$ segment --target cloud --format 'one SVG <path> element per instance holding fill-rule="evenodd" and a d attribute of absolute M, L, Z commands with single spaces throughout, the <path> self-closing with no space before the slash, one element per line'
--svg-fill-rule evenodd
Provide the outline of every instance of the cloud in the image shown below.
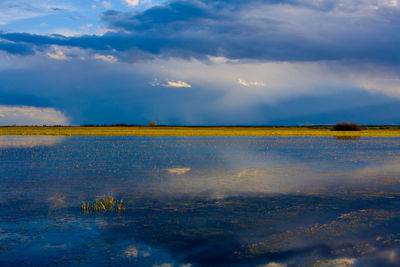
<path fill-rule="evenodd" d="M 34 54 L 35 52 L 32 46 L 27 45 L 22 43 L 16 43 L 11 41 L 5 40 L 4 40 L 0 38 L 0 51 L 4 51 L 10 54 L 21 55 L 25 56 Z"/>
<path fill-rule="evenodd" d="M 246 87 L 253 86 L 265 86 L 264 82 L 260 82 L 256 81 L 252 82 L 248 82 L 242 79 L 238 78 L 237 80 L 239 84 Z"/>
<path fill-rule="evenodd" d="M 8 72 L 1 76 L 3 91 L 7 88 L 8 92 L 18 93 L 23 92 L 44 97 L 50 102 L 45 105 L 61 107 L 77 119 L 85 117 L 88 123 L 107 121 L 109 123 L 117 123 L 123 121 L 129 123 L 141 122 L 147 125 L 148 121 L 155 120 L 161 123 L 247 123 L 264 123 L 284 119 L 291 125 L 298 120 L 304 122 L 323 123 L 334 122 L 341 119 L 354 120 L 349 110 L 343 118 L 345 113 L 325 114 L 325 119 L 306 118 L 307 114 L 339 111 L 348 108 L 359 108 L 363 106 L 379 105 L 392 100 L 379 92 L 386 94 L 381 86 L 363 93 L 364 89 L 359 84 L 358 77 L 384 77 L 379 72 L 361 68 L 355 68 L 350 65 L 345 68 L 322 62 L 310 63 L 244 63 L 208 65 L 199 61 L 171 60 L 157 60 L 153 62 L 129 64 L 98 64 L 95 59 L 86 61 L 77 61 L 72 60 L 60 62 L 52 60 L 33 67 L 29 72 L 21 71 L 12 76 Z M 399 120 L 389 116 L 394 111 L 379 118 L 376 112 L 364 112 L 363 116 L 357 115 L 358 120 L 368 122 L 367 118 L 376 123 L 395 123 Z M 166 90 L 169 81 L 184 81 L 191 85 L 196 85 L 196 90 Z M 265 87 L 255 86 L 243 87 L 237 83 L 237 77 L 245 77 L 247 81 L 268 81 Z M 11 77 L 20 77 L 21 75 L 30 79 L 29 85 L 21 84 L 18 92 Z M 81 97 L 77 102 L 72 96 L 76 94 L 75 90 L 79 90 Z M 108 113 L 96 118 L 101 110 L 108 110 Z M 160 78 L 149 84 L 155 74 Z M 31 105 L 26 101 L 12 103 Z M 149 107 L 148 102 L 157 103 Z M 262 108 L 266 105 L 274 108 Z M 73 123 L 84 123 L 80 120 Z M 112 117 L 119 120 L 113 122 Z M 208 108 L 203 108 L 206 102 Z"/>
<path fill-rule="evenodd" d="M 44 108 L 24 106 L 10 106 L 0 105 L 0 125 L 63 125 L 68 125 L 68 120 L 63 113 L 53 108 Z"/>
<path fill-rule="evenodd" d="M 190 171 L 192 169 L 189 167 L 184 167 L 182 168 L 170 168 L 166 169 L 167 172 L 171 174 L 175 174 L 180 175 L 184 174 Z"/>
<path fill-rule="evenodd" d="M 248 87 L 249 85 L 247 82 L 239 78 L 238 79 L 238 83 L 244 86 Z"/>
<path fill-rule="evenodd" d="M 128 6 L 133 7 L 137 6 L 139 4 L 139 0 L 124 0 L 122 1 L 128 5 Z"/>
<path fill-rule="evenodd" d="M 176 81 L 166 81 L 166 83 L 160 83 L 158 79 L 156 77 L 153 82 L 149 83 L 153 86 L 173 87 L 180 88 L 191 88 L 192 86 L 186 82 L 180 80 Z"/>
<path fill-rule="evenodd" d="M 357 266 L 357 260 L 354 258 L 338 258 L 340 259 L 326 260 L 322 260 L 318 265 L 318 266 L 323 267 L 329 267 L 333 266 L 340 267 L 346 267 Z"/>
<path fill-rule="evenodd" d="M 78 48 L 72 47 L 67 47 L 55 45 L 52 45 L 49 49 L 38 53 L 42 53 L 45 55 L 49 58 L 60 61 L 71 60 L 76 59 L 83 60 L 87 58 L 88 56 L 88 52 L 84 50 Z"/>
<path fill-rule="evenodd" d="M 1 33 L 0 37 L 20 44 L 43 47 L 54 44 L 92 50 L 96 53 L 107 51 L 122 61 L 177 57 L 186 59 L 195 58 L 207 61 L 210 57 L 234 60 L 286 61 L 296 62 L 301 61 L 351 60 L 397 64 L 400 60 L 400 53 L 396 44 L 400 42 L 396 26 L 400 20 L 400 10 L 394 1 L 348 1 L 344 2 L 330 1 L 294 0 L 268 1 L 252 0 L 247 1 L 205 0 L 192 1 L 176 0 L 149 8 L 141 12 L 123 12 L 109 10 L 100 15 L 107 28 L 114 30 L 103 35 L 86 35 L 73 37 L 34 35 L 22 33 Z M 132 54 L 139 55 L 130 58 Z"/>
<path fill-rule="evenodd" d="M 51 14 L 55 14 L 61 11 L 71 11 L 75 10 L 73 7 L 64 3 L 60 3 L 60 1 L 44 1 L 40 0 L 36 1 L 18 0 L 4 0 L 0 2 L 0 25 L 5 25 L 9 23 L 17 20 L 26 19 L 44 16 Z"/>
<path fill-rule="evenodd" d="M 110 55 L 104 55 L 98 54 L 94 54 L 93 57 L 95 59 L 102 60 L 110 63 L 114 63 L 118 61 L 114 56 Z"/>
<path fill-rule="evenodd" d="M 66 56 L 62 49 L 59 48 L 55 46 L 53 49 L 56 50 L 52 53 L 53 52 L 48 52 L 47 55 L 49 57 L 56 60 L 67 60 L 70 58 Z"/>
<path fill-rule="evenodd" d="M 344 67 L 340 63 L 322 62 L 266 62 L 245 62 L 210 64 L 195 60 L 188 61 L 179 59 L 158 60 L 128 64 L 118 62 L 111 64 L 101 64 L 89 54 L 79 54 L 88 50 L 68 51 L 64 53 L 72 59 L 63 61 L 51 59 L 44 53 L 28 57 L 20 57 L 0 55 L 0 104 L 6 105 L 51 106 L 66 113 L 73 124 L 98 124 L 127 123 L 148 125 L 149 121 L 155 120 L 160 124 L 188 124 L 192 125 L 217 124 L 255 124 L 259 125 L 272 124 L 321 124 L 334 123 L 341 120 L 348 120 L 369 124 L 399 124 L 400 101 L 395 98 L 383 87 L 376 85 L 373 90 L 361 88 L 360 81 L 367 76 L 371 79 L 395 78 L 400 72 L 391 72 L 373 65 L 369 67 L 349 64 Z M 237 77 L 250 81 L 268 81 L 264 87 L 258 86 L 244 87 L 237 83 Z M 183 81 L 197 89 L 166 87 L 169 81 Z"/>
<path fill-rule="evenodd" d="M 385 94 L 396 98 L 400 98 L 400 78 L 396 75 L 392 75 L 388 77 L 385 75 L 370 75 L 370 76 L 366 73 L 358 73 L 354 78 L 356 82 L 360 87 L 373 92 L 381 92 Z"/>
<path fill-rule="evenodd" d="M 110 9 L 112 8 L 112 4 L 111 3 L 106 1 L 102 1 L 102 4 L 105 8 Z"/>
<path fill-rule="evenodd" d="M 166 85 L 163 86 L 170 87 L 181 87 L 188 88 L 192 87 L 191 85 L 183 81 L 168 81 Z"/>

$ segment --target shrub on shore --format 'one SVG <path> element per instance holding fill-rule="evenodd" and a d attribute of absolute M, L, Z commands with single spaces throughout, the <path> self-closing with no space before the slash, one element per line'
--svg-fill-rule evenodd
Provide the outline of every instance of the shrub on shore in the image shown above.
<path fill-rule="evenodd" d="M 333 130 L 336 131 L 361 131 L 362 129 L 362 128 L 359 124 L 352 122 L 341 122 L 334 125 Z"/>
<path fill-rule="evenodd" d="M 157 126 L 157 122 L 155 121 L 151 121 L 149 124 L 149 126 L 153 127 Z"/>

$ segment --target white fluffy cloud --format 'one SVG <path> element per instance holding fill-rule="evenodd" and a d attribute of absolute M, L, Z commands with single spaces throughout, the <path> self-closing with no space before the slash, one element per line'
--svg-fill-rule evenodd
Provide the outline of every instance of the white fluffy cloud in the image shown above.
<path fill-rule="evenodd" d="M 0 105 L 0 125 L 63 125 L 68 125 L 68 120 L 65 115 L 61 112 L 53 108 L 44 108 L 25 106 L 10 106 Z"/>
<path fill-rule="evenodd" d="M 112 8 L 112 4 L 111 3 L 106 1 L 102 1 L 102 4 L 105 8 L 110 9 Z"/>
<path fill-rule="evenodd" d="M 190 88 L 191 86 L 191 85 L 183 81 L 167 81 L 166 87 L 181 87 Z"/>
<path fill-rule="evenodd" d="M 94 60 L 95 59 L 102 60 L 107 62 L 114 63 L 118 61 L 115 57 L 111 55 L 106 55 L 97 54 L 93 55 Z"/>
<path fill-rule="evenodd" d="M 255 81 L 251 82 L 248 82 L 242 79 L 238 78 L 237 80 L 239 84 L 245 86 L 245 87 L 254 86 L 265 86 L 264 82 Z"/>
<path fill-rule="evenodd" d="M 57 47 L 54 47 L 53 50 L 55 51 L 51 52 L 48 52 L 47 55 L 49 57 L 56 60 L 68 60 L 69 58 L 64 52 L 63 50 Z"/>
<path fill-rule="evenodd" d="M 137 6 L 139 4 L 139 0 L 123 0 L 123 2 L 125 2 L 128 6 L 133 7 Z"/>
<path fill-rule="evenodd" d="M 184 81 L 179 80 L 177 81 L 169 81 L 169 80 L 164 83 L 160 83 L 158 79 L 157 78 L 150 84 L 153 86 L 173 87 L 180 88 L 191 88 L 192 86 L 186 82 Z"/>

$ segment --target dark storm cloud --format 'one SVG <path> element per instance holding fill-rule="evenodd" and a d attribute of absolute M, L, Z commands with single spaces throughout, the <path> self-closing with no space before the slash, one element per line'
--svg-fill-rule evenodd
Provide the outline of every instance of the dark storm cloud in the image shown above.
<path fill-rule="evenodd" d="M 4 51 L 11 54 L 26 55 L 30 55 L 34 54 L 34 50 L 33 50 L 32 46 L 20 43 L 6 42 L 0 40 L 0 51 Z"/>
<path fill-rule="evenodd" d="M 155 6 L 140 13 L 128 13 L 111 10 L 102 14 L 101 19 L 113 31 L 102 36 L 90 35 L 71 37 L 56 35 L 43 36 L 24 33 L 0 33 L 0 38 L 15 42 L 22 47 L 30 46 L 29 50 L 20 50 L 20 54 L 25 55 L 35 47 L 53 45 L 67 46 L 93 50 L 114 55 L 121 60 L 129 60 L 129 54 L 136 53 L 147 59 L 155 56 L 166 58 L 172 57 L 204 59 L 208 56 L 221 56 L 233 59 L 249 59 L 287 61 L 348 60 L 361 60 L 396 63 L 400 60 L 400 53 L 397 47 L 400 42 L 396 26 L 400 13 L 397 7 L 383 5 L 373 9 L 369 8 L 369 1 L 349 1 L 341 5 L 334 1 L 297 1 L 291 0 L 274 1 L 252 0 L 248 1 L 204 0 L 193 1 L 179 0 L 159 6 Z M 12 50 L 0 44 L 0 49 L 12 53 L 18 53 L 18 50 Z M 135 61 L 139 57 L 133 57 Z"/>
<path fill-rule="evenodd" d="M 0 105 L 4 104 L 5 105 L 13 105 L 24 106 L 45 107 L 51 107 L 51 103 L 47 100 L 37 96 L 34 96 L 30 94 L 19 94 L 2 92 L 1 88 L 0 90 Z M 1 78 L 1 73 L 0 76 Z"/>

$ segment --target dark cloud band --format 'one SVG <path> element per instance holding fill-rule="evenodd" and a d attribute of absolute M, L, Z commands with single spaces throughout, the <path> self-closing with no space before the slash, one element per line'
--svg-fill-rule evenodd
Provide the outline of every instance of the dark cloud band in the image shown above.
<path fill-rule="evenodd" d="M 113 10 L 102 13 L 101 18 L 112 31 L 101 36 L 91 35 L 68 37 L 57 35 L 37 35 L 25 33 L 10 33 L 0 32 L 0 37 L 13 43 L 0 43 L 0 50 L 15 54 L 28 55 L 33 53 L 35 47 L 45 47 L 51 45 L 67 46 L 98 51 L 112 55 L 122 61 L 126 61 L 156 57 L 167 58 L 171 57 L 204 59 L 210 56 L 220 56 L 232 59 L 253 59 L 267 61 L 307 61 L 330 60 L 363 60 L 398 64 L 400 53 L 397 48 L 400 41 L 397 32 L 397 24 L 400 13 L 398 8 L 384 5 L 374 9 L 369 9 L 368 2 L 350 1 L 343 6 L 334 1 L 319 2 L 304 0 L 293 1 L 287 0 L 278 1 L 254 0 L 245 1 L 209 0 L 188 1 L 184 0 L 176 0 L 160 6 L 155 6 L 140 13 L 126 13 Z"/>

